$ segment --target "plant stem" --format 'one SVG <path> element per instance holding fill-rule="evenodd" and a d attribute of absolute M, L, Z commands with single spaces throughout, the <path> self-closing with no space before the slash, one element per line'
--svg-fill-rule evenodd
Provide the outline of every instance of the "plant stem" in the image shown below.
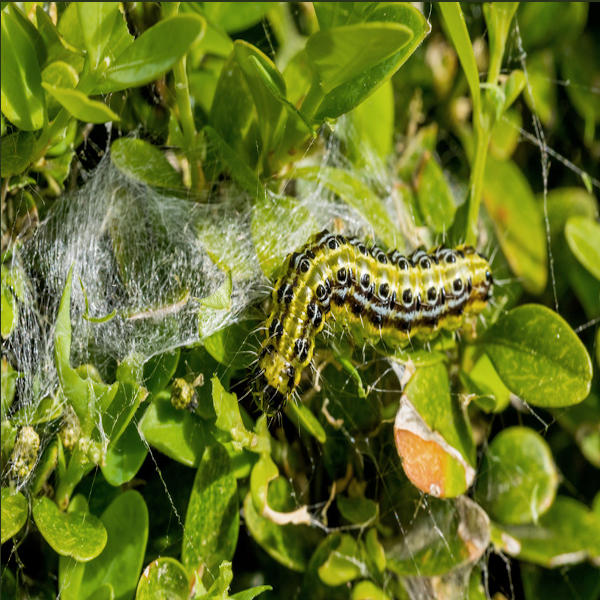
<path fill-rule="evenodd" d="M 186 56 L 184 55 L 173 67 L 174 82 L 177 108 L 179 115 L 179 119 L 186 148 L 185 149 L 190 166 L 192 187 L 194 190 L 198 189 L 203 181 L 203 176 L 201 166 L 195 158 L 196 152 L 196 144 L 197 136 L 191 104 L 186 66 Z M 177 14 L 179 10 L 179 2 L 172 2 L 168 3 L 163 3 L 163 14 L 166 18 Z"/>
<path fill-rule="evenodd" d="M 68 507 L 72 493 L 77 485 L 81 480 L 94 466 L 81 451 L 77 446 L 73 452 L 70 459 L 64 476 L 60 478 L 55 494 L 55 501 L 60 509 L 64 510 Z"/>
<path fill-rule="evenodd" d="M 61 109 L 57 115 L 51 123 L 49 123 L 36 142 L 36 146 L 31 159 L 31 164 L 35 164 L 45 153 L 52 139 L 62 130 L 67 126 L 71 117 L 70 113 L 64 108 Z"/>
<path fill-rule="evenodd" d="M 465 243 L 471 245 L 475 245 L 477 241 L 477 224 L 481 199 L 483 190 L 485 167 L 490 135 L 488 131 L 476 125 L 475 126 L 475 135 L 476 139 L 475 154 L 471 172 L 468 214 L 465 233 Z M 474 114 L 474 124 L 477 117 Z"/>

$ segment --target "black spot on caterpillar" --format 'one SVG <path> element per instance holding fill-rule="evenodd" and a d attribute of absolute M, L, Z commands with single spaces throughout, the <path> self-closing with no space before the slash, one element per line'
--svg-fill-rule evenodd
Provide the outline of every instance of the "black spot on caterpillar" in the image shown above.
<path fill-rule="evenodd" d="M 420 249 L 406 257 L 396 250 L 386 253 L 376 245 L 369 248 L 361 241 L 322 231 L 300 250 L 289 257 L 287 271 L 276 283 L 273 294 L 273 308 L 267 321 L 258 364 L 257 388 L 263 411 L 269 414 L 277 412 L 297 387 L 303 370 L 311 362 L 316 337 L 330 316 L 342 327 L 347 328 L 355 339 L 366 341 L 381 341 L 393 348 L 405 347 L 412 338 L 427 340 L 433 337 L 442 329 L 451 331 L 460 328 L 467 317 L 481 313 L 490 297 L 493 283 L 490 266 L 486 258 L 467 245 L 454 249 L 439 247 L 428 253 Z"/>

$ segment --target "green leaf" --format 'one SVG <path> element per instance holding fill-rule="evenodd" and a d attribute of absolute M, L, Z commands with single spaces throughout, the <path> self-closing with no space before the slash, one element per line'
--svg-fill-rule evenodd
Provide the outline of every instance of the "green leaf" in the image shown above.
<path fill-rule="evenodd" d="M 525 600 L 538 600 L 542 598 L 598 598 L 600 594 L 600 579 L 598 575 L 598 567 L 587 563 L 553 569 L 545 569 L 538 566 L 522 562 L 519 569 L 525 596 Z"/>
<path fill-rule="evenodd" d="M 195 571 L 203 568 L 210 572 L 224 560 L 231 560 L 236 547 L 239 527 L 239 516 L 237 482 L 231 470 L 229 455 L 222 445 L 216 444 L 206 448 L 196 475 L 190 497 L 185 522 L 181 559 L 188 570 Z"/>
<path fill-rule="evenodd" d="M 262 194 L 262 185 L 255 173 L 244 159 L 214 128 L 208 126 L 203 129 L 209 146 L 209 151 L 212 150 L 222 165 L 219 170 L 224 170 L 229 173 L 233 180 L 245 190 L 251 194 L 260 197 Z M 213 103 L 213 112 L 217 112 L 225 109 L 221 104 L 217 109 Z M 246 104 L 247 109 L 251 104 Z M 226 126 L 222 123 L 222 127 Z"/>
<path fill-rule="evenodd" d="M 104 464 L 101 465 L 102 472 L 106 480 L 113 486 L 120 486 L 129 481 L 134 477 L 143 463 L 148 453 L 148 446 L 141 437 L 135 422 L 131 420 L 125 430 L 115 444 L 111 443 L 106 454 Z"/>
<path fill-rule="evenodd" d="M 358 23 L 320 31 L 314 34 L 308 39 L 305 51 L 316 77 L 312 85 L 311 91 L 302 106 L 302 112 L 314 121 L 319 122 L 326 118 L 335 118 L 355 107 L 392 76 L 413 51 L 414 35 L 412 28 L 402 23 L 400 19 L 406 15 L 406 7 L 400 7 L 400 15 L 394 15 L 387 19 L 382 14 L 382 22 Z M 425 34 L 426 29 L 422 26 L 423 32 L 421 39 Z M 412 13 L 409 18 L 417 20 Z M 399 17 L 397 23 L 394 16 Z"/>
<path fill-rule="evenodd" d="M 258 323 L 254 320 L 247 319 L 220 330 L 208 337 L 204 339 L 204 347 L 213 358 L 222 364 L 233 370 L 243 370 L 248 368 L 254 361 L 255 357 L 251 351 L 249 343 L 249 337 L 256 327 Z"/>
<path fill-rule="evenodd" d="M 115 600 L 115 595 L 114 590 L 112 584 L 105 583 L 100 586 L 92 593 L 88 596 L 86 600 Z"/>
<path fill-rule="evenodd" d="M 325 118 L 334 118 L 352 109 L 365 99 L 396 72 L 407 60 L 421 43 L 430 30 L 430 26 L 420 11 L 408 3 L 396 2 L 398 3 L 382 3 L 366 8 L 368 22 L 385 29 L 388 25 L 403 26 L 409 30 L 408 42 L 401 47 L 398 39 L 398 51 L 377 64 L 371 63 L 363 72 L 357 73 L 355 68 L 350 69 L 357 74 L 344 84 L 337 87 L 325 96 L 314 118 L 319 121 Z M 364 23 L 357 26 L 366 25 L 362 35 L 355 38 L 356 48 L 360 47 L 360 43 L 365 43 L 363 50 L 372 42 L 374 47 L 378 47 L 377 54 L 385 49 L 380 46 L 380 38 L 373 40 L 368 28 L 369 23 Z M 346 57 L 340 57 L 343 62 Z"/>
<path fill-rule="evenodd" d="M 148 443 L 171 458 L 187 466 L 194 467 L 199 465 L 205 448 L 214 441 L 205 422 L 189 412 L 175 409 L 167 396 L 155 397 L 148 407 L 138 425 L 138 429 Z"/>
<path fill-rule="evenodd" d="M 42 72 L 42 81 L 51 86 L 61 88 L 74 89 L 78 86 L 79 77 L 77 71 L 69 64 L 63 61 L 54 61 L 46 66 Z M 52 95 L 48 95 L 47 100 L 47 106 L 50 120 L 55 118 L 62 106 Z"/>
<path fill-rule="evenodd" d="M 322 444 L 326 442 L 326 433 L 321 424 L 310 409 L 302 402 L 297 403 L 294 401 L 286 403 L 284 409 L 290 421 L 300 426 Z"/>
<path fill-rule="evenodd" d="M 28 131 L 40 129 L 44 126 L 46 119 L 46 111 L 41 81 L 41 73 L 36 52 L 36 48 L 29 31 L 12 12 L 3 10 L 1 16 L 1 30 L 2 42 L 1 65 L 2 74 L 1 83 L 1 111 L 19 129 Z"/>
<path fill-rule="evenodd" d="M 595 87 L 600 67 L 598 40 L 594 36 L 582 35 L 571 44 L 566 44 L 564 50 L 561 54 L 562 67 L 561 71 L 564 79 L 570 82 L 565 88 L 571 102 L 585 122 L 584 140 L 589 147 L 594 141 L 595 126 L 600 120 L 600 110 Z"/>
<path fill-rule="evenodd" d="M 600 557 L 600 517 L 581 503 L 571 498 L 558 496 L 551 507 L 540 519 L 539 524 L 505 526 L 501 528 L 501 537 L 503 550 L 523 560 L 551 568 L 580 562 L 589 558 L 596 563 Z"/>
<path fill-rule="evenodd" d="M 171 165 L 161 151 L 156 147 L 142 139 L 122 137 L 114 141 L 111 146 L 111 160 L 116 167 L 127 176 L 133 179 L 156 187 L 179 190 L 183 187 L 181 176 Z"/>
<path fill-rule="evenodd" d="M 258 513 L 252 499 L 252 494 L 248 493 L 243 504 L 245 521 L 248 531 L 255 541 L 275 560 L 290 570 L 302 572 L 306 569 L 312 548 L 312 542 L 306 532 L 310 531 L 308 527 L 299 525 L 278 525 Z"/>
<path fill-rule="evenodd" d="M 62 36 L 50 17 L 41 6 L 37 5 L 35 14 L 38 31 L 43 40 L 44 45 L 47 51 L 46 66 L 55 61 L 63 61 L 69 64 L 78 72 L 83 69 L 84 59 L 81 51 L 67 42 Z M 74 15 L 74 21 L 78 21 L 75 4 L 73 8 L 70 12 Z M 69 12 L 68 8 L 65 12 Z"/>
<path fill-rule="evenodd" d="M 394 224 L 378 196 L 364 183 L 348 171 L 336 167 L 324 166 L 314 167 L 301 167 L 294 170 L 294 177 L 309 181 L 313 181 L 326 187 L 336 194 L 350 206 L 356 210 L 371 224 L 379 239 L 390 248 L 403 247 L 402 239 L 398 230 Z"/>
<path fill-rule="evenodd" d="M 486 333 L 483 339 L 483 347 L 491 359 L 498 373 L 507 387 L 523 400 L 536 406 L 549 407 L 568 406 L 582 401 L 589 393 L 592 376 L 592 364 L 586 349 L 567 323 L 557 314 L 544 306 L 530 304 L 517 307 L 500 318 Z"/>
<path fill-rule="evenodd" d="M 0 156 L 1 164 L 1 177 L 7 178 L 21 173 L 26 170 L 30 163 L 34 148 L 35 137 L 32 133 L 23 131 L 17 131 L 17 132 L 1 137 L 1 152 Z"/>
<path fill-rule="evenodd" d="M 42 85 L 45 90 L 53 97 L 71 114 L 81 121 L 95 123 L 104 123 L 108 121 L 117 121 L 121 118 L 111 110 L 106 104 L 91 99 L 79 90 L 68 88 L 64 88 L 53 86 L 43 81 Z"/>
<path fill-rule="evenodd" d="M 148 510 L 141 494 L 134 490 L 128 490 L 117 496 L 102 514 L 101 519 L 108 533 L 108 540 L 102 553 L 96 558 L 86 564 L 81 584 L 81 597 L 87 597 L 103 585 L 108 584 L 112 587 L 117 598 L 131 597 L 136 587 L 143 562 L 148 535 Z"/>
<path fill-rule="evenodd" d="M 390 600 L 390 597 L 380 588 L 370 581 L 365 580 L 357 583 L 352 590 L 351 600 Z"/>
<path fill-rule="evenodd" d="M 85 562 L 80 562 L 69 556 L 59 556 L 58 565 L 58 586 L 62 600 L 79 600 L 80 596 L 79 592 L 83 575 L 85 568 Z M 83 495 L 79 494 L 72 498 L 67 509 L 68 513 L 79 512 L 89 513 L 87 500 Z"/>
<path fill-rule="evenodd" d="M 491 2 L 483 4 L 483 11 L 488 31 L 490 62 L 488 69 L 487 85 L 495 85 L 501 70 L 502 63 L 502 59 L 512 19 L 518 7 L 519 2 Z"/>
<path fill-rule="evenodd" d="M 8 488 L 3 487 L 1 491 L 1 519 L 0 523 L 1 529 L 1 543 L 3 544 L 19 532 L 27 520 L 28 512 L 28 506 L 27 499 L 19 492 L 13 492 Z"/>
<path fill-rule="evenodd" d="M 289 161 L 293 154 L 290 147 L 298 144 L 309 135 L 315 135 L 311 125 L 286 97 L 285 82 L 273 63 L 264 55 L 251 45 L 236 41 L 234 51 L 253 98 L 256 109 L 258 126 L 262 143 L 260 148 L 263 170 L 267 173 L 277 170 L 279 163 Z"/>
<path fill-rule="evenodd" d="M 247 82 L 248 88 L 253 98 L 257 113 L 257 118 L 262 144 L 261 152 L 264 153 L 273 147 L 273 137 L 275 132 L 282 129 L 278 127 L 284 104 L 285 94 L 285 84 L 281 75 L 273 63 L 262 53 L 252 45 L 241 40 L 237 40 L 234 44 L 234 55 Z"/>
<path fill-rule="evenodd" d="M 588 3 L 578 2 L 539 2 L 535 3 L 521 2 L 518 17 L 520 33 L 525 48 L 528 52 L 533 48 L 542 47 L 558 43 L 562 54 L 570 46 L 573 39 L 577 37 L 584 27 L 587 20 L 588 10 Z"/>
<path fill-rule="evenodd" d="M 216 310 L 229 310 L 231 306 L 232 282 L 232 274 L 229 269 L 226 273 L 224 281 L 214 293 L 209 296 L 200 299 L 199 302 L 202 306 Z"/>
<path fill-rule="evenodd" d="M 18 373 L 7 360 L 3 355 L 1 362 L 1 394 L 0 398 L 1 404 L 1 408 L 0 419 L 4 419 L 5 415 L 12 404 L 15 395 L 16 385 L 16 381 L 19 375 Z"/>
<path fill-rule="evenodd" d="M 514 273 L 529 292 L 540 294 L 546 286 L 547 274 L 546 239 L 541 211 L 535 202 L 531 189 L 524 175 L 512 161 L 498 161 L 488 156 L 485 169 L 483 198 L 487 211 L 492 219 L 501 248 Z"/>
<path fill-rule="evenodd" d="M 481 100 L 479 74 L 470 38 L 459 2 L 444 2 L 436 4 L 442 15 L 446 30 L 457 52 L 462 67 L 465 74 L 470 91 L 473 104 L 473 111 L 476 119 L 481 118 Z"/>
<path fill-rule="evenodd" d="M 376 502 L 364 497 L 352 497 L 341 495 L 336 495 L 336 503 L 341 515 L 348 521 L 353 524 L 369 524 L 377 518 L 378 514 L 378 506 Z"/>
<path fill-rule="evenodd" d="M 279 473 L 277 467 L 268 454 L 262 454 L 257 462 L 253 467 L 251 475 L 251 492 L 254 505 L 260 512 L 260 514 L 264 513 L 265 508 L 268 507 L 268 487 L 270 482 L 278 477 Z"/>
<path fill-rule="evenodd" d="M 151 393 L 155 395 L 166 387 L 173 376 L 176 370 L 180 357 L 180 349 L 171 350 L 154 356 L 145 363 L 143 369 L 143 384 Z"/>
<path fill-rule="evenodd" d="M 12 293 L 10 288 L 5 283 L 5 278 L 2 276 L 1 297 L 1 316 L 0 329 L 3 340 L 9 337 L 17 324 L 18 318 L 18 308 L 17 301 Z M 3 268 L 2 272 L 4 276 L 5 271 Z"/>
<path fill-rule="evenodd" d="M 121 53 L 106 70 L 104 74 L 105 80 L 100 82 L 95 90 L 96 93 L 105 93 L 143 85 L 156 79 L 169 70 L 189 49 L 193 42 L 203 35 L 205 28 L 205 21 L 201 16 L 193 14 L 184 14 L 164 19 L 148 29 Z"/>
<path fill-rule="evenodd" d="M 473 393 L 477 391 L 480 395 L 475 397 L 473 400 L 481 409 L 487 412 L 501 412 L 509 405 L 511 393 L 506 387 L 500 378 L 487 355 L 484 352 L 477 360 L 468 374 L 468 378 L 466 386 L 469 392 Z"/>
<path fill-rule="evenodd" d="M 505 102 L 503 108 L 504 113 L 514 102 L 526 85 L 526 80 L 524 72 L 518 69 L 512 71 L 504 83 L 502 87 L 505 98 Z"/>
<path fill-rule="evenodd" d="M 59 554 L 63 556 L 69 556 L 79 561 L 84 562 L 92 560 L 102 552 L 107 542 L 107 531 L 103 523 L 96 517 L 85 510 L 75 510 L 71 512 L 61 512 L 55 503 L 47 497 L 41 497 L 34 502 L 33 509 L 33 517 L 40 532 L 49 545 Z"/>
<path fill-rule="evenodd" d="M 218 140 L 217 148 L 220 152 L 224 148 L 232 148 L 224 154 L 224 158 L 239 157 L 239 162 L 245 165 L 245 172 L 249 169 L 252 173 L 258 159 L 259 153 L 256 148 L 257 124 L 255 120 L 254 100 L 236 56 L 233 51 L 222 69 L 218 80 L 210 112 L 210 122 L 226 146 Z M 243 171 L 243 180 L 251 181 L 252 177 Z M 247 189 L 252 194 L 257 194 L 257 187 Z M 233 163 L 227 166 L 234 167 Z"/>
<path fill-rule="evenodd" d="M 369 19 L 369 15 L 378 3 L 343 2 L 314 2 L 313 5 L 317 16 L 320 30 L 325 30 L 334 27 L 365 21 Z"/>
<path fill-rule="evenodd" d="M 369 158 L 370 152 L 366 148 L 375 153 L 378 158 L 385 161 L 392 152 L 393 146 L 394 118 L 394 91 L 391 81 L 387 81 L 368 98 L 351 111 L 348 115 L 351 123 L 351 127 L 348 133 L 348 141 L 355 146 L 355 162 L 359 165 L 372 165 L 373 161 Z M 373 119 L 373 115 L 377 115 L 377 119 Z"/>
<path fill-rule="evenodd" d="M 318 569 L 318 573 L 321 580 L 327 585 L 333 587 L 349 582 L 357 578 L 361 575 L 360 560 L 360 552 L 356 540 L 351 536 L 347 534 L 343 534 L 340 539 L 339 543 L 326 560 Z"/>
<path fill-rule="evenodd" d="M 446 233 L 452 224 L 456 210 L 456 206 L 451 191 L 440 166 L 431 153 L 425 152 L 419 169 L 415 175 L 414 181 L 421 214 L 427 226 L 437 233 Z"/>
<path fill-rule="evenodd" d="M 145 568 L 139 581 L 136 593 L 136 600 L 153 600 L 157 598 L 167 598 L 170 600 L 188 600 L 190 595 L 190 584 L 188 576 L 184 566 L 174 558 L 168 557 L 162 557 L 153 561 Z"/>
<path fill-rule="evenodd" d="M 592 390 L 585 400 L 579 404 L 570 408 L 568 411 L 560 410 L 553 411 L 553 414 L 562 427 L 567 431 L 572 434 L 583 455 L 593 465 L 600 468 L 600 427 L 597 426 L 600 422 L 600 391 L 596 386 L 592 386 Z"/>
<path fill-rule="evenodd" d="M 265 438 L 247 430 L 242 420 L 238 402 L 236 395 L 225 391 L 219 379 L 216 376 L 211 379 L 212 387 L 212 396 L 214 408 L 217 418 L 215 425 L 216 427 L 227 434 L 233 441 L 234 446 L 238 449 L 245 448 L 254 452 L 269 452 L 270 446 L 268 437 Z"/>
<path fill-rule="evenodd" d="M 111 445 L 116 443 L 131 420 L 141 402 L 145 400 L 148 395 L 148 391 L 144 388 L 136 384 L 132 384 L 128 382 L 120 382 L 116 395 L 110 405 L 104 412 L 102 416 L 102 428 L 105 435 L 109 437 Z"/>
<path fill-rule="evenodd" d="M 546 199 L 551 238 L 555 238 L 563 233 L 566 224 L 569 217 L 576 216 L 582 216 L 594 219 L 598 214 L 598 207 L 597 202 L 594 196 L 582 188 L 578 187 L 559 187 L 548 191 Z M 543 195 L 539 194 L 538 199 L 539 203 L 543 204 Z"/>
<path fill-rule="evenodd" d="M 553 125 L 557 115 L 557 109 L 556 70 L 554 64 L 554 58 L 553 53 L 549 48 L 527 57 L 527 86 L 525 89 L 524 98 L 531 111 L 538 115 L 542 123 L 547 126 Z"/>
<path fill-rule="evenodd" d="M 579 261 L 596 279 L 600 280 L 600 224 L 590 218 L 581 216 L 573 216 L 568 219 L 565 228 L 565 236 L 570 249 Z"/>
<path fill-rule="evenodd" d="M 350 25 L 324 30 L 312 35 L 307 42 L 306 49 L 309 58 L 318 75 L 318 81 L 323 93 L 327 94 L 343 84 L 347 84 L 361 74 L 397 52 L 411 40 L 413 32 L 407 27 L 398 23 L 374 23 L 370 22 Z M 377 40 L 377 45 L 372 41 Z"/>
<path fill-rule="evenodd" d="M 394 434 L 398 453 L 402 460 L 403 469 L 413 484 L 426 493 L 443 498 L 456 496 L 465 492 L 474 480 L 475 448 L 469 423 L 457 398 L 450 394 L 448 372 L 445 364 L 440 362 L 429 366 L 419 366 L 404 391 L 394 425 Z"/>
<path fill-rule="evenodd" d="M 230 596 L 231 600 L 251 600 L 266 591 L 272 590 L 272 587 L 269 585 L 259 585 L 236 593 Z"/>
<path fill-rule="evenodd" d="M 558 472 L 553 460 L 550 448 L 543 438 L 531 429 L 524 427 L 511 427 L 500 432 L 486 449 L 477 482 L 475 494 L 476 499 L 492 518 L 507 524 L 517 524 L 537 522 L 540 516 L 549 509 L 554 500 L 558 483 Z"/>
<path fill-rule="evenodd" d="M 490 139 L 490 151 L 494 158 L 501 160 L 508 160 L 514 152 L 520 140 L 520 132 L 522 125 L 522 120 L 521 113 L 515 109 L 509 109 L 503 115 L 495 124 L 492 129 Z"/>
<path fill-rule="evenodd" d="M 77 9 L 81 31 L 87 52 L 90 67 L 92 71 L 103 70 L 112 63 L 115 57 L 131 44 L 133 37 L 129 34 L 119 3 L 109 2 L 83 2 L 77 4 Z"/>
<path fill-rule="evenodd" d="M 268 11 L 273 5 L 269 2 L 222 2 L 212 3 L 204 3 L 204 13 L 209 21 L 217 25 L 228 33 L 233 33 L 247 29 L 260 22 Z"/>
<path fill-rule="evenodd" d="M 318 231 L 318 225 L 314 222 L 308 209 L 305 205 L 299 204 L 297 200 L 287 196 L 278 198 L 266 195 L 257 199 L 253 208 L 251 227 L 252 237 L 263 273 L 269 278 L 292 250 L 288 245 L 290 240 L 280 235 L 280 226 L 282 222 L 286 222 L 290 232 L 294 232 L 294 239 L 298 240 L 297 248 L 311 236 Z"/>
<path fill-rule="evenodd" d="M 67 6 L 60 16 L 58 23 L 58 31 L 63 37 L 65 41 L 72 46 L 83 51 L 85 48 L 85 43 L 76 3 L 72 3 Z"/>

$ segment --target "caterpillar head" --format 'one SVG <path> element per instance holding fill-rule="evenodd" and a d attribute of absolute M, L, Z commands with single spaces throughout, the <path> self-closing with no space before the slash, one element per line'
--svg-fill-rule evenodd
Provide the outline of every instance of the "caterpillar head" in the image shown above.
<path fill-rule="evenodd" d="M 255 401 L 262 412 L 268 416 L 273 416 L 279 413 L 282 409 L 285 403 L 287 396 L 278 389 L 269 383 L 265 375 L 265 372 L 261 369 L 255 380 L 254 397 Z"/>

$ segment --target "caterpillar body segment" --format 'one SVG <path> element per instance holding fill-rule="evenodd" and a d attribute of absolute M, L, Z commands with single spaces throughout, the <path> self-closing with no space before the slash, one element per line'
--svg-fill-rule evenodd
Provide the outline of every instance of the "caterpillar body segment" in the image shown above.
<path fill-rule="evenodd" d="M 404 348 L 413 338 L 430 339 L 441 330 L 455 330 L 461 327 L 465 319 L 481 312 L 490 298 L 493 284 L 490 266 L 486 258 L 469 246 L 461 246 L 454 249 L 439 247 L 429 252 L 418 250 L 408 257 L 395 250 L 387 253 L 375 245 L 369 247 L 359 240 L 323 231 L 287 259 L 287 272 L 276 282 L 273 293 L 273 307 L 265 326 L 266 334 L 261 346 L 258 364 L 257 390 L 265 413 L 277 412 L 299 384 L 302 372 L 312 359 L 316 337 L 330 318 L 350 332 L 354 339 L 373 342 L 382 341 L 391 348 Z"/>

